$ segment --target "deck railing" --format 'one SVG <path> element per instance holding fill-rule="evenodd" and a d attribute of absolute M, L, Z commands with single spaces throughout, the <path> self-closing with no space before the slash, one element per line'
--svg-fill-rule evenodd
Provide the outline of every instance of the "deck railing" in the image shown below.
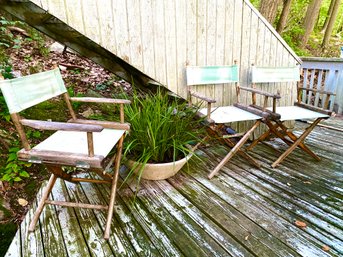
<path fill-rule="evenodd" d="M 303 62 L 301 66 L 304 70 L 303 74 L 303 78 L 302 82 L 304 87 L 315 88 L 320 88 L 326 91 L 332 91 L 336 92 L 335 100 L 331 102 L 331 107 L 335 112 L 339 114 L 343 114 L 343 58 L 330 58 L 308 57 L 301 58 Z"/>

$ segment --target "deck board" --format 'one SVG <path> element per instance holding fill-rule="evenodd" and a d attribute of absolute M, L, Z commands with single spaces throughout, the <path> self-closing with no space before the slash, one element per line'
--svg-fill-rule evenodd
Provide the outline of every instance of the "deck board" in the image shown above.
<path fill-rule="evenodd" d="M 306 141 L 307 145 L 323 159 L 319 162 L 314 160 L 302 151 L 296 150 L 278 167 L 274 169 L 269 166 L 280 154 L 265 144 L 258 144 L 250 154 L 262 164 L 260 169 L 254 168 L 239 156 L 235 156 L 213 180 L 208 180 L 207 175 L 227 152 L 226 146 L 214 143 L 198 150 L 199 159 L 192 159 L 189 166 L 170 179 L 161 181 L 143 181 L 134 204 L 131 202 L 137 188 L 133 185 L 119 188 L 111 229 L 111 237 L 107 242 L 102 239 L 106 215 L 105 211 L 49 206 L 44 209 L 34 233 L 26 233 L 35 207 L 42 194 L 42 188 L 38 193 L 36 202 L 23 221 L 8 251 L 6 256 L 192 256 L 343 256 L 343 250 L 343 168 L 343 132 L 317 127 Z M 81 183 L 76 185 L 58 180 L 51 197 L 54 200 L 70 199 L 95 204 L 104 204 L 108 202 L 109 186 Z M 325 124 L 343 128 L 343 119 L 329 119 Z M 266 143 L 282 150 L 288 148 L 277 140 Z M 294 225 L 296 220 L 304 221 L 308 225 L 303 230 Z M 324 245 L 331 247 L 327 253 L 321 249 Z M 125 176 L 125 169 L 121 170 L 121 177 Z M 303 127 L 304 123 L 297 123 L 298 127 Z"/>

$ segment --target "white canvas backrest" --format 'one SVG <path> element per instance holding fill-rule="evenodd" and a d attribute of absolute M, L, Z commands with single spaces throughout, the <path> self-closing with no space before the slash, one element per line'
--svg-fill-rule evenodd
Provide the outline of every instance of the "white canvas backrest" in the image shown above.
<path fill-rule="evenodd" d="M 59 95 L 66 92 L 66 88 L 62 79 L 60 72 L 58 68 L 56 69 L 22 77 L 9 80 L 0 81 L 0 87 L 8 107 L 10 113 L 16 113 Z"/>
<path fill-rule="evenodd" d="M 220 84 L 238 82 L 239 80 L 239 73 L 237 64 L 230 66 L 187 66 L 186 68 L 187 86 L 194 85 L 201 85 Z"/>
<path fill-rule="evenodd" d="M 299 66 L 289 67 L 260 67 L 252 66 L 251 71 L 251 82 L 254 83 L 260 83 L 285 82 L 289 82 L 300 81 L 300 68 Z"/>

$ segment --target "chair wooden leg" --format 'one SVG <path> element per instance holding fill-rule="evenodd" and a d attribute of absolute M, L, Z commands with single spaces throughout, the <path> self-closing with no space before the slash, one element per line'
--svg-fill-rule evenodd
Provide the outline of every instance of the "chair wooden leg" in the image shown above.
<path fill-rule="evenodd" d="M 114 207 L 116 194 L 117 185 L 119 173 L 121 157 L 122 153 L 123 139 L 124 141 L 124 134 L 119 141 L 119 142 L 117 146 L 117 150 L 115 163 L 114 172 L 112 180 L 110 199 L 108 208 L 108 212 L 106 222 L 104 234 L 104 239 L 108 241 L 110 234 L 110 228 L 112 220 Z"/>
<path fill-rule="evenodd" d="M 294 142 L 299 138 L 290 131 L 288 131 L 288 128 L 281 122 L 279 122 L 279 127 L 287 134 L 290 139 Z M 320 159 L 317 155 L 310 150 L 303 142 L 300 142 L 298 146 L 307 153 L 315 159 L 319 161 Z"/>
<path fill-rule="evenodd" d="M 257 139 L 253 140 L 253 142 L 246 148 L 248 152 L 249 151 L 252 150 L 258 143 L 263 141 L 272 133 L 270 132 L 272 131 L 268 130 L 259 137 Z"/>
<path fill-rule="evenodd" d="M 246 133 L 241 139 L 231 150 L 217 166 L 208 176 L 209 180 L 210 179 L 219 172 L 219 171 L 234 155 L 249 138 L 250 136 L 256 128 L 260 125 L 261 121 L 259 120 L 255 122 L 255 123 Z"/>
<path fill-rule="evenodd" d="M 231 140 L 229 139 L 231 138 L 223 138 L 223 135 L 219 132 L 218 131 L 215 127 L 210 127 L 210 128 L 208 131 L 213 135 L 217 135 L 220 139 L 221 140 L 227 145 L 231 148 L 232 148 L 237 144 Z M 238 148 L 237 154 L 238 154 L 244 158 L 257 168 L 260 168 L 260 164 L 257 162 L 250 156 L 245 152 L 239 149 Z"/>
<path fill-rule="evenodd" d="M 312 123 L 294 143 L 272 164 L 273 169 L 274 168 L 280 163 L 304 140 L 311 132 L 314 128 L 314 127 L 323 119 L 319 118 L 317 120 Z"/>
<path fill-rule="evenodd" d="M 50 177 L 50 178 L 44 192 L 36 210 L 36 211 L 30 224 L 29 227 L 28 231 L 32 232 L 33 231 L 34 231 L 40 215 L 45 205 L 45 201 L 47 200 L 50 193 L 56 181 L 57 177 L 56 175 L 52 174 Z"/>

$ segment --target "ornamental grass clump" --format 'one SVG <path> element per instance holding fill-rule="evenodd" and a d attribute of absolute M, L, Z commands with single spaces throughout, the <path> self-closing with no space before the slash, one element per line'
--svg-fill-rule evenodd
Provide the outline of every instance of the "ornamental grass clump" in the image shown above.
<path fill-rule="evenodd" d="M 125 106 L 125 116 L 131 125 L 130 133 L 126 139 L 124 155 L 127 159 L 130 159 L 140 163 L 144 166 L 147 163 L 163 163 L 176 161 L 183 158 L 192 152 L 190 145 L 194 144 L 200 140 L 200 136 L 203 131 L 200 123 L 202 120 L 196 115 L 197 109 L 191 108 L 184 102 L 180 103 L 180 100 L 167 94 L 163 94 L 160 89 L 156 93 L 141 97 L 136 92 L 130 105 Z M 129 176 L 134 169 L 133 167 L 129 173 Z"/>

